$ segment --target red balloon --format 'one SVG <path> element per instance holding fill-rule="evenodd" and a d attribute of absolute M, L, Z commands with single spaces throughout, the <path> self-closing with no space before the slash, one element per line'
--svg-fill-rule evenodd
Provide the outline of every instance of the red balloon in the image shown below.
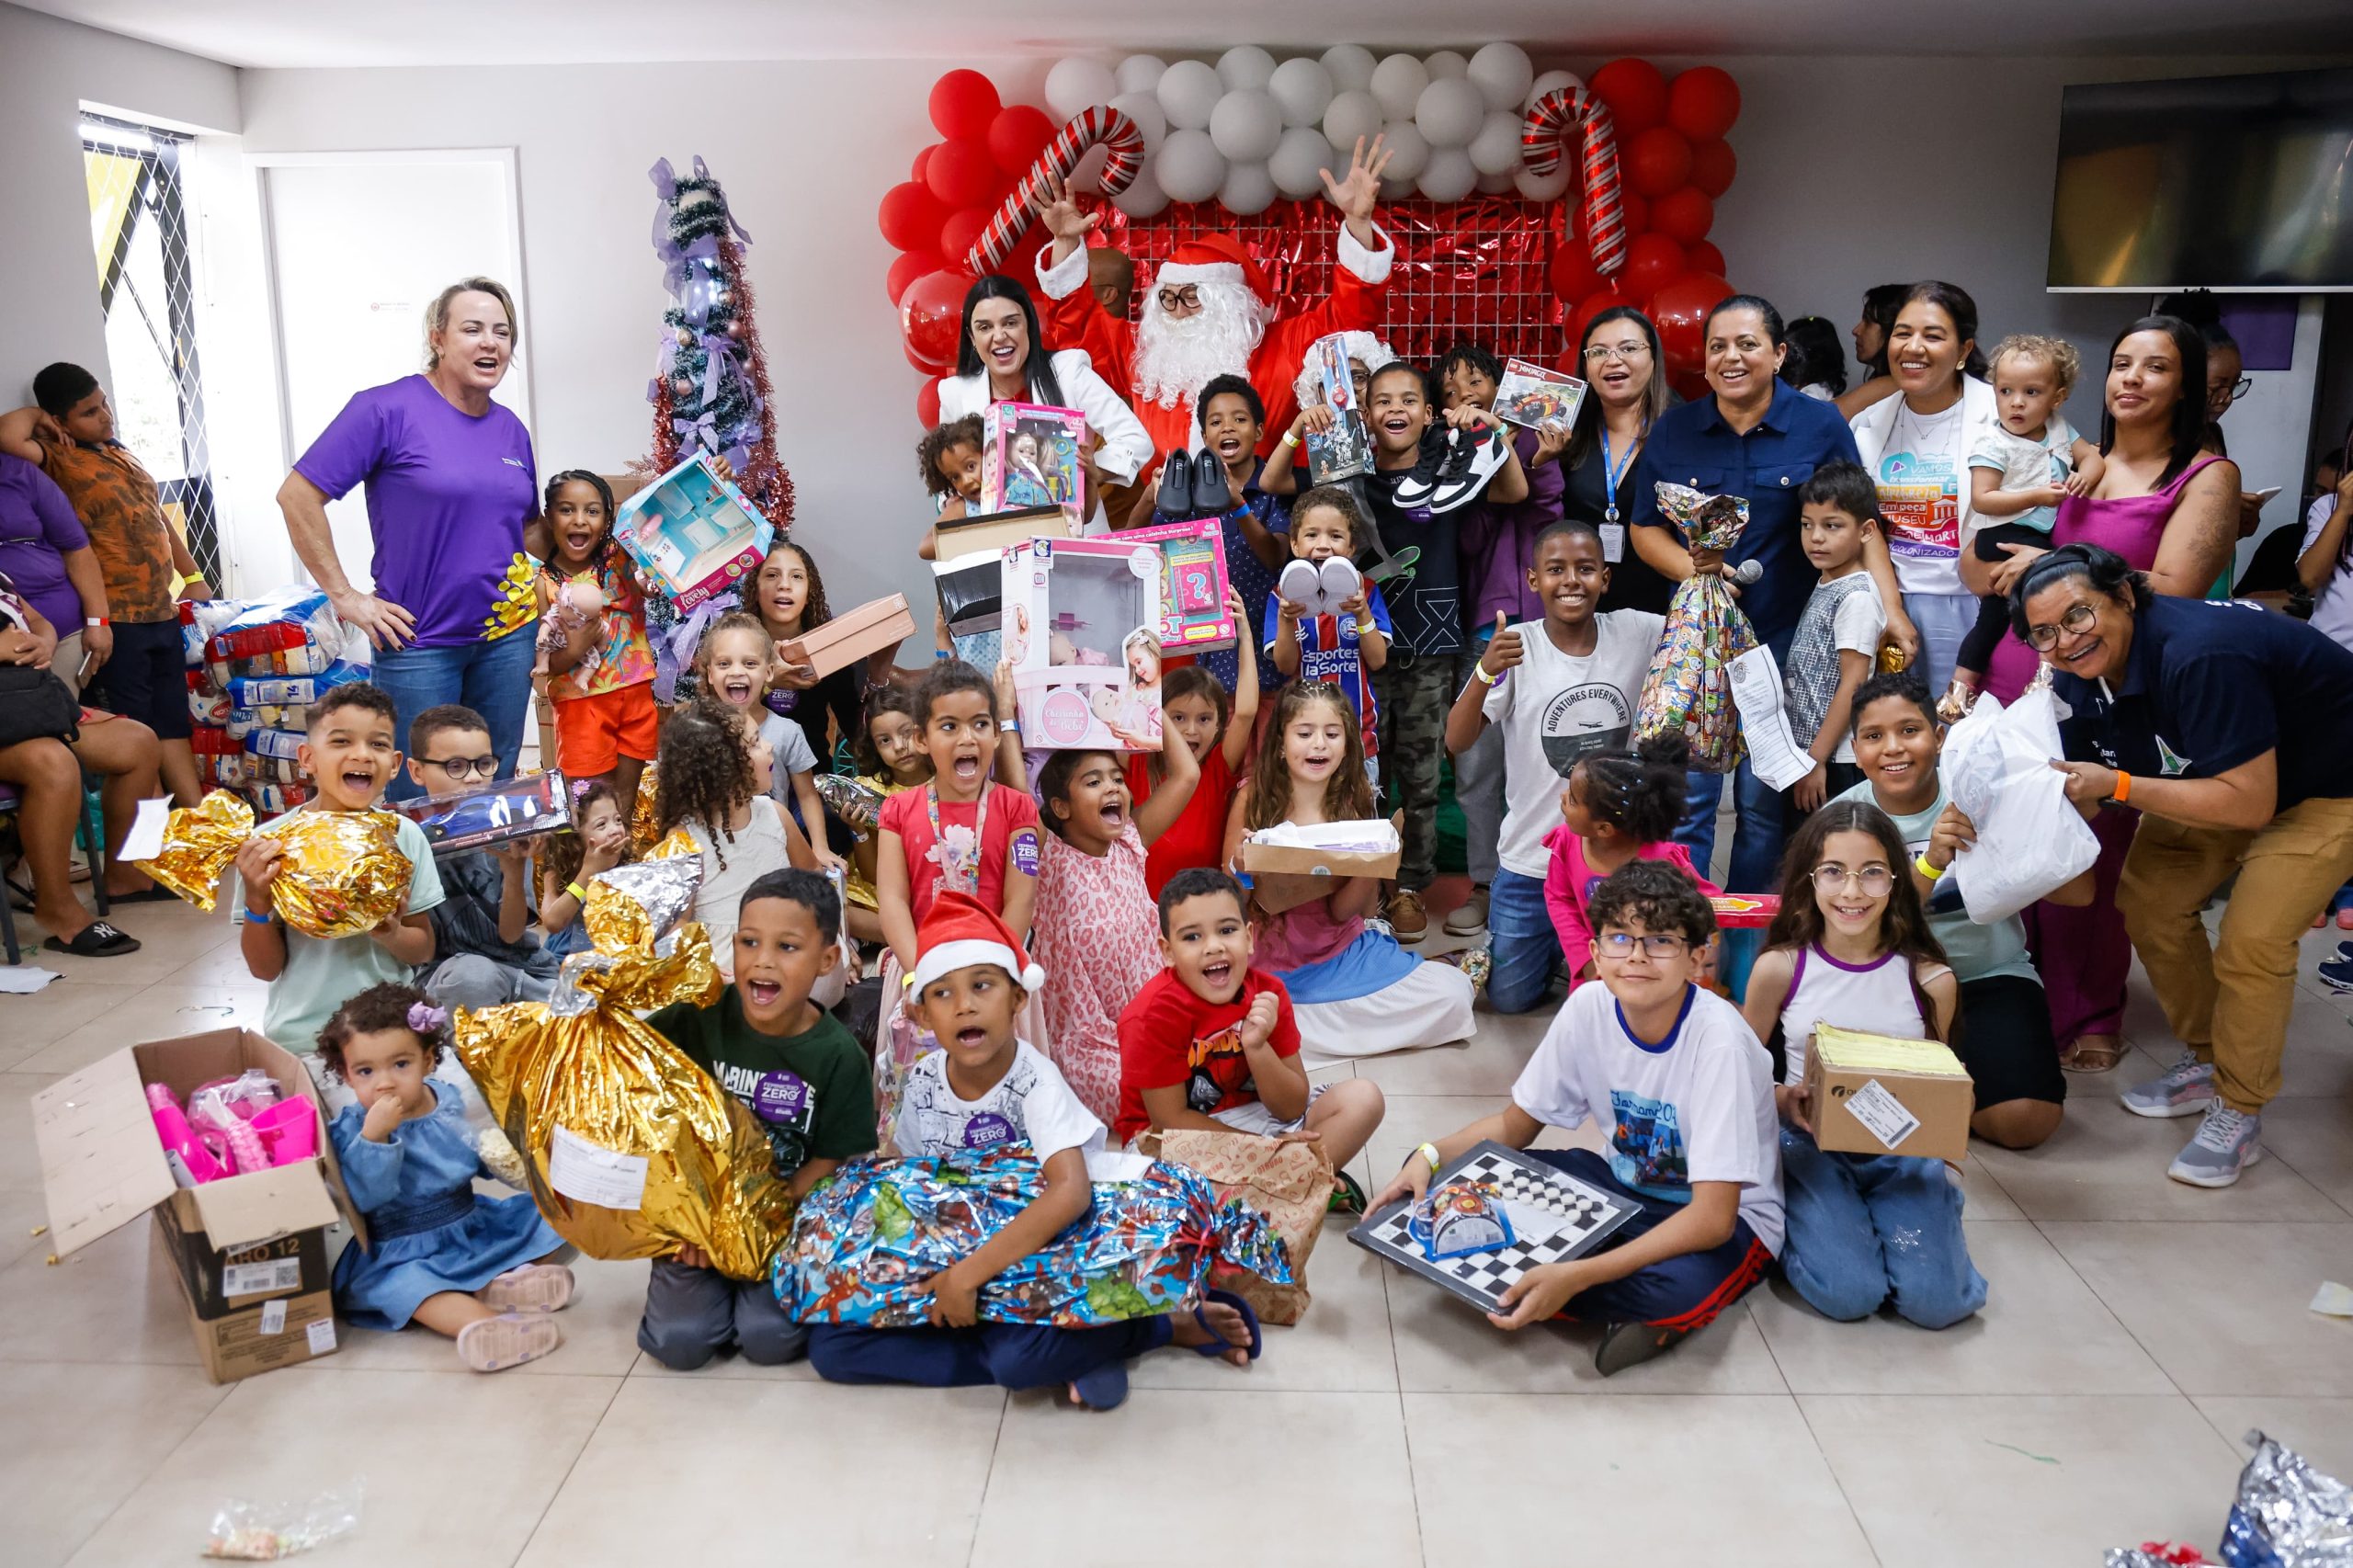
<path fill-rule="evenodd" d="M 991 153 L 999 168 L 1013 176 L 1024 175 L 1054 134 L 1055 127 L 1044 111 L 1029 105 L 1007 106 L 996 115 L 985 136 Z"/>
<path fill-rule="evenodd" d="M 1713 204 L 1698 187 L 1686 186 L 1659 198 L 1651 207 L 1652 232 L 1670 237 L 1688 248 L 1703 241 L 1712 224 Z"/>
<path fill-rule="evenodd" d="M 1606 288 L 1589 296 L 1578 304 L 1564 324 L 1567 332 L 1570 363 L 1563 367 L 1582 377 L 1585 371 L 1574 362 L 1591 322 L 1605 311 L 1617 307 L 1633 305 L 1633 300 L 1611 288 Z"/>
<path fill-rule="evenodd" d="M 1714 66 L 1698 66 L 1679 73 L 1668 89 L 1666 121 L 1693 142 L 1722 138 L 1734 123 L 1741 109 L 1741 94 L 1732 75 Z"/>
<path fill-rule="evenodd" d="M 1719 277 L 1726 276 L 1729 270 L 1722 252 L 1714 244 L 1703 240 L 1686 248 L 1686 264 L 1693 272 L 1701 272 Z"/>
<path fill-rule="evenodd" d="M 963 299 L 972 283 L 966 275 L 951 268 L 944 268 L 915 279 L 902 294 L 899 303 L 904 341 L 910 361 L 921 368 L 926 365 L 940 367 L 935 373 L 944 373 L 944 367 L 953 361 L 958 352 Z"/>
<path fill-rule="evenodd" d="M 912 344 L 903 345 L 908 363 L 912 368 L 928 378 L 935 378 L 947 374 L 950 367 L 948 362 L 929 360 L 922 357 Z"/>
<path fill-rule="evenodd" d="M 1687 272 L 1657 289 L 1650 297 L 1647 309 L 1658 331 L 1670 371 L 1697 374 L 1702 368 L 1705 324 L 1708 312 L 1734 290 L 1724 278 L 1703 273 Z"/>
<path fill-rule="evenodd" d="M 1588 245 L 1582 238 L 1569 237 L 1557 243 L 1548 268 L 1549 282 L 1554 296 L 1565 305 L 1573 305 L 1591 294 L 1608 288 L 1608 282 L 1594 267 Z"/>
<path fill-rule="evenodd" d="M 921 148 L 915 156 L 911 168 L 911 179 L 919 183 L 926 181 L 928 162 L 937 149 L 937 143 Z"/>
<path fill-rule="evenodd" d="M 1625 184 L 1642 196 L 1657 197 L 1675 190 L 1686 183 L 1690 175 L 1691 151 L 1688 142 L 1674 130 L 1660 125 L 1642 131 L 1621 142 L 1621 171 Z"/>
<path fill-rule="evenodd" d="M 1645 232 L 1649 226 L 1649 204 L 1642 196 L 1631 190 L 1621 189 L 1620 207 L 1625 233 L 1631 238 Z"/>
<path fill-rule="evenodd" d="M 1626 57 L 1609 62 L 1595 71 L 1588 80 L 1589 90 L 1609 108 L 1620 142 L 1665 121 L 1668 107 L 1668 85 L 1663 74 L 1652 62 L 1637 58 Z"/>
<path fill-rule="evenodd" d="M 1702 370 L 1671 371 L 1668 378 L 1670 386 L 1686 402 L 1696 401 L 1710 394 L 1711 390 Z"/>
<path fill-rule="evenodd" d="M 1636 236 L 1628 246 L 1626 263 L 1616 280 L 1617 286 L 1637 299 L 1646 299 L 1688 270 L 1682 245 L 1663 233 L 1651 233 Z"/>
<path fill-rule="evenodd" d="M 957 269 L 969 278 L 969 272 L 965 271 L 967 256 L 986 227 L 993 214 L 989 208 L 973 207 L 960 210 L 949 214 L 941 226 L 938 241 L 941 254 L 951 269 Z"/>
<path fill-rule="evenodd" d="M 878 221 L 881 234 L 893 247 L 905 252 L 929 248 L 936 239 L 948 212 L 926 187 L 911 181 L 895 186 L 884 194 L 878 210 Z"/>
<path fill-rule="evenodd" d="M 988 77 L 972 69 L 956 69 L 944 74 L 934 85 L 928 97 L 929 118 L 942 136 L 949 138 L 984 138 L 1002 104 L 996 89 Z"/>
<path fill-rule="evenodd" d="M 937 146 L 926 170 L 926 184 L 933 195 L 949 209 L 977 206 L 989 199 L 997 173 L 985 142 L 978 139 L 956 139 Z"/>
<path fill-rule="evenodd" d="M 1711 199 L 1722 197 L 1733 182 L 1736 172 L 1736 158 L 1729 144 L 1720 140 L 1699 142 L 1693 145 L 1690 176 L 1690 183 Z"/>
<path fill-rule="evenodd" d="M 904 254 L 892 262 L 887 273 L 886 287 L 893 305 L 898 304 L 910 284 L 917 278 L 944 269 L 945 265 L 939 256 L 926 246 Z"/>
<path fill-rule="evenodd" d="M 919 388 L 916 407 L 919 421 L 926 429 L 937 426 L 940 422 L 940 399 L 937 380 L 926 376 Z"/>

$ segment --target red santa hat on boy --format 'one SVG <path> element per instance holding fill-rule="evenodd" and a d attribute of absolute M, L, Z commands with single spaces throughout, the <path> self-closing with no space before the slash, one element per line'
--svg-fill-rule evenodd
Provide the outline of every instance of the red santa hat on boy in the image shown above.
<path fill-rule="evenodd" d="M 918 992 L 943 975 L 963 968 L 984 964 L 1000 967 L 1027 991 L 1036 993 L 1046 979 L 1043 970 L 1029 959 L 999 915 L 969 894 L 953 891 L 938 893 L 917 933 L 918 955 L 912 977 L 912 988 Z"/>
<path fill-rule="evenodd" d="M 1222 283 L 1245 285 L 1261 305 L 1270 307 L 1273 301 L 1268 281 L 1258 264 L 1231 233 L 1214 233 L 1191 238 L 1177 244 L 1154 275 L 1154 287 L 1183 287 L 1189 284 Z"/>

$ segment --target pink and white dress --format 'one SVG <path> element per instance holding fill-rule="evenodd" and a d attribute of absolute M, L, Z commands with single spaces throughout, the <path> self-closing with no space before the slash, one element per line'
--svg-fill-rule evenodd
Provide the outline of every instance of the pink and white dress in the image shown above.
<path fill-rule="evenodd" d="M 1030 950 L 1047 975 L 1041 996 L 1047 1034 L 1039 1042 L 1082 1102 L 1108 1125 L 1118 1118 L 1121 1069 L 1117 1021 L 1130 1002 L 1164 967 L 1157 947 L 1157 913 L 1146 881 L 1146 850 L 1131 822 L 1100 858 L 1082 852 L 1051 832 L 1041 833 L 1041 864 Z"/>

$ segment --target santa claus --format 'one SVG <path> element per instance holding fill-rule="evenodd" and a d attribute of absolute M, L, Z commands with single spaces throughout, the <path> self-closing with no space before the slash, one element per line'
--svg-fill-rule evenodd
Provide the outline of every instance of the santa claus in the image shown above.
<path fill-rule="evenodd" d="M 1051 186 L 1040 220 L 1053 239 L 1037 260 L 1037 278 L 1048 303 L 1047 333 L 1055 343 L 1084 349 L 1117 386 L 1123 367 L 1133 391 L 1130 402 L 1161 456 L 1197 444 L 1193 398 L 1198 389 L 1218 374 L 1245 374 L 1260 394 L 1267 415 L 1259 449 L 1264 454 L 1288 427 L 1298 408 L 1293 384 L 1308 345 L 1329 333 L 1373 328 L 1378 322 L 1395 249 L 1372 222 L 1381 175 L 1391 155 L 1377 137 L 1369 149 L 1359 138 L 1344 179 L 1322 171 L 1328 198 L 1346 219 L 1336 237 L 1332 287 L 1328 297 L 1313 307 L 1278 318 L 1266 276 L 1232 234 L 1212 233 L 1184 241 L 1157 269 L 1136 325 L 1108 312 L 1091 288 L 1086 236 L 1100 221 L 1082 211 L 1060 185 Z"/>

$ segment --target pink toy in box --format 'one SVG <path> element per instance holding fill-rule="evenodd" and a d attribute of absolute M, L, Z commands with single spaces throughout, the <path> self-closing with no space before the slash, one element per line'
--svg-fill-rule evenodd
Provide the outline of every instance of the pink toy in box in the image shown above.
<path fill-rule="evenodd" d="M 1161 640 L 1165 652 L 1189 654 L 1234 647 L 1241 633 L 1226 607 L 1229 581 L 1221 522 L 1212 517 L 1156 525 L 1120 532 L 1117 537 L 1125 541 L 1152 542 L 1158 547 L 1163 558 Z"/>
<path fill-rule="evenodd" d="M 1076 540 L 1040 539 L 1008 548 L 1002 553 L 1002 649 L 1012 668 L 1024 744 L 1032 748 L 1158 751 L 1163 734 L 1160 685 L 1163 560 L 1161 548 L 1123 536 Z"/>
<path fill-rule="evenodd" d="M 1079 459 L 1089 444 L 1084 415 L 1071 409 L 1008 402 L 994 403 L 983 413 L 982 514 L 1047 506 L 1058 506 L 1064 512 L 1075 532 L 1092 505 L 1085 491 L 1085 470 Z"/>
<path fill-rule="evenodd" d="M 705 456 L 685 460 L 620 504 L 613 536 L 648 578 L 682 613 L 737 586 L 745 576 L 756 573 L 773 540 L 774 526 L 751 506 L 735 484 L 721 478 Z"/>

